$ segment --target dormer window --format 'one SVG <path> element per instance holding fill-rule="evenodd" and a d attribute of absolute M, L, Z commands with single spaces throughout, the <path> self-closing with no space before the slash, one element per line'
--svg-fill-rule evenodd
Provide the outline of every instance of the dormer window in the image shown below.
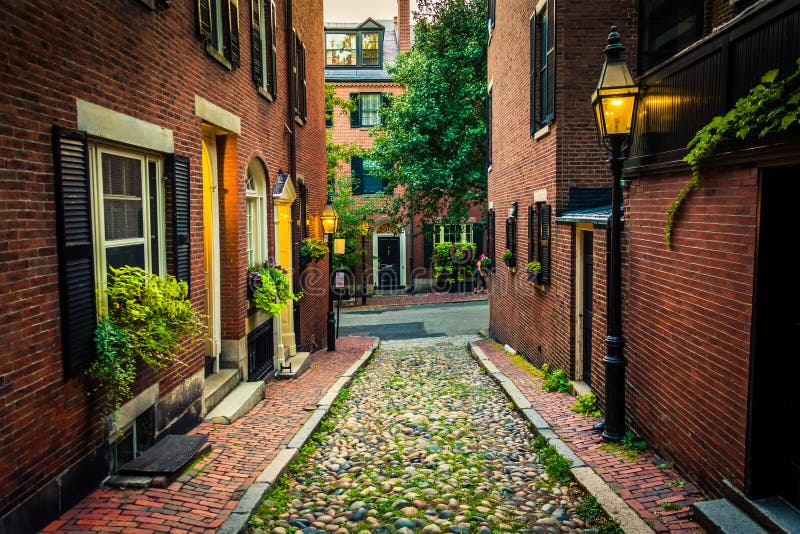
<path fill-rule="evenodd" d="M 383 26 L 373 20 L 369 19 L 360 26 L 350 29 L 326 29 L 326 67 L 382 67 L 382 52 L 384 32 Z"/>

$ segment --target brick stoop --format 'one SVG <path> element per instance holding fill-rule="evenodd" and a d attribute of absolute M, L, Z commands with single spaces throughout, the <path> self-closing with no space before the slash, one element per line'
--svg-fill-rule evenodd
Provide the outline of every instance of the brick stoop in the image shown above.
<path fill-rule="evenodd" d="M 631 461 L 610 451 L 603 450 L 600 438 L 592 429 L 602 418 L 584 416 L 571 411 L 570 407 L 575 403 L 575 398 L 568 393 L 547 393 L 541 390 L 542 380 L 514 363 L 502 347 L 493 341 L 486 339 L 473 344 L 484 353 L 488 362 L 496 368 L 503 378 L 512 382 L 530 404 L 533 413 L 539 415 L 540 423 L 555 433 L 586 466 L 590 468 L 645 522 L 656 532 L 674 532 L 693 533 L 704 532 L 703 528 L 693 519 L 691 506 L 703 497 L 695 485 L 688 481 L 682 486 L 670 487 L 670 483 L 680 481 L 684 478 L 672 468 L 663 468 L 665 462 L 649 450 L 645 450 L 637 460 Z M 676 510 L 665 510 L 661 503 L 674 503 Z"/>

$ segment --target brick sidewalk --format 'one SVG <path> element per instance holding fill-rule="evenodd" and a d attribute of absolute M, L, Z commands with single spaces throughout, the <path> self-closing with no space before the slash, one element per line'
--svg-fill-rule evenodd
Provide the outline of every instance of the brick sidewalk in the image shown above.
<path fill-rule="evenodd" d="M 347 337 L 337 340 L 337 352 L 320 351 L 313 354 L 310 368 L 299 379 L 270 382 L 266 387 L 266 397 L 249 414 L 230 425 L 216 425 L 204 422 L 189 433 L 208 435 L 212 450 L 209 456 L 200 461 L 189 471 L 165 489 L 121 490 L 101 487 L 45 528 L 43 532 L 114 532 L 137 533 L 166 532 L 178 533 L 197 532 L 213 532 L 224 522 L 246 490 L 280 450 L 284 448 L 314 409 L 327 390 L 374 342 L 374 338 L 360 337 Z"/>
<path fill-rule="evenodd" d="M 364 308 L 391 306 L 401 306 L 431 304 L 437 304 L 459 302 L 484 301 L 489 299 L 488 293 L 476 293 L 466 292 L 464 293 L 423 293 L 407 294 L 387 296 L 372 296 L 367 298 L 367 304 Z M 343 306 L 343 308 L 362 307 L 360 303 L 360 298 L 356 298 L 356 305 L 350 306 Z"/>
<path fill-rule="evenodd" d="M 692 518 L 689 506 L 703 497 L 692 483 L 687 481 L 683 487 L 669 487 L 669 483 L 682 480 L 681 475 L 669 468 L 663 469 L 656 467 L 665 463 L 651 451 L 646 449 L 637 460 L 632 462 L 620 455 L 601 449 L 603 442 L 591 429 L 602 418 L 582 416 L 570 410 L 576 399 L 568 393 L 547 393 L 541 390 L 542 380 L 512 362 L 510 356 L 492 340 L 482 340 L 477 344 L 500 371 L 511 379 L 530 402 L 533 407 L 560 437 L 586 464 L 592 468 L 657 532 L 699 533 L 704 531 Z M 673 503 L 679 509 L 669 511 L 662 508 L 662 503 Z"/>

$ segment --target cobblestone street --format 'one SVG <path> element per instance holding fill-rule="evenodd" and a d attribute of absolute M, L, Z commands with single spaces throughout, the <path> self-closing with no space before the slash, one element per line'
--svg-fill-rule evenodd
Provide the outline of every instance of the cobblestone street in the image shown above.
<path fill-rule="evenodd" d="M 466 348 L 470 335 L 435 339 L 383 342 L 372 360 L 354 382 L 286 476 L 267 496 L 251 523 L 251 532 L 389 532 L 579 532 L 585 527 L 575 509 L 585 496 L 575 483 L 555 483 L 545 472 L 532 445 L 535 436 L 496 384 L 470 356 Z"/>

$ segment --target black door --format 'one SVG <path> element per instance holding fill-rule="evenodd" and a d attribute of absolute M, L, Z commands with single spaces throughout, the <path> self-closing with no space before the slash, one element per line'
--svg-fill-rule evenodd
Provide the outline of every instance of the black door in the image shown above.
<path fill-rule="evenodd" d="M 800 508 L 800 447 L 795 440 L 788 437 L 796 431 L 796 420 L 790 414 L 796 415 L 797 394 L 785 380 L 792 380 L 800 374 L 800 279 L 797 272 L 797 263 L 793 258 L 796 251 L 796 239 L 790 231 L 800 194 L 800 167 L 764 170 L 761 181 L 757 250 L 755 267 L 753 316 L 750 367 L 750 383 L 746 475 L 746 487 L 750 497 L 755 498 L 779 495 Z"/>
<path fill-rule="evenodd" d="M 582 239 L 582 296 L 583 308 L 581 312 L 582 316 L 582 380 L 589 385 L 591 384 L 592 328 L 593 318 L 593 233 L 589 231 L 581 231 Z"/>
<path fill-rule="evenodd" d="M 400 287 L 400 237 L 378 237 L 378 259 L 379 263 L 378 286 L 381 289 L 396 289 Z"/>

